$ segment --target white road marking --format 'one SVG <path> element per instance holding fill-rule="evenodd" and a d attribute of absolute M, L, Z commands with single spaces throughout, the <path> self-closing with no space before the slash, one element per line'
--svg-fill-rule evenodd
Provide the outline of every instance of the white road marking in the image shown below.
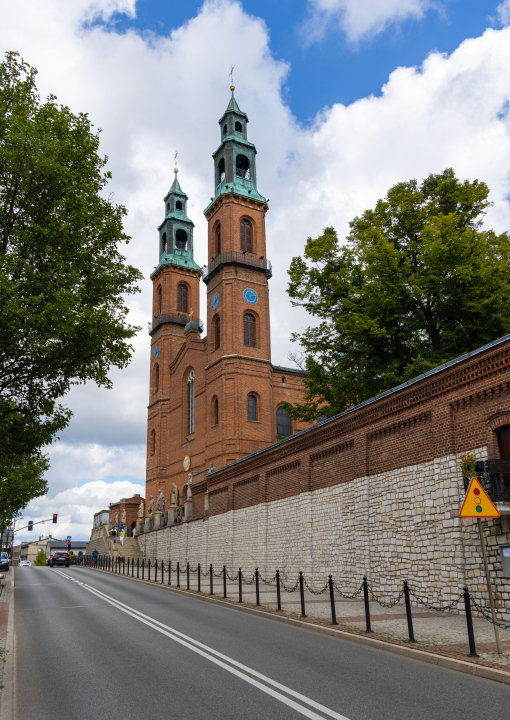
<path fill-rule="evenodd" d="M 256 671 L 171 627 L 164 624 L 149 616 L 86 584 L 59 570 L 55 570 L 59 575 L 76 583 L 84 589 L 102 599 L 113 606 L 205 658 L 285 704 L 311 720 L 324 720 L 323 715 L 338 720 L 350 720 L 344 716 Z M 300 701 L 324 714 L 319 715 L 308 708 L 283 695 L 267 685 L 275 687 Z M 247 673 L 255 677 L 250 677 Z"/>

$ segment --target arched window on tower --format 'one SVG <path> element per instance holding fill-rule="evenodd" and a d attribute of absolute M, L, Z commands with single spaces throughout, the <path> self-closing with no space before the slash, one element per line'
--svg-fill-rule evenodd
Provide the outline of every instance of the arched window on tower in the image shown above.
<path fill-rule="evenodd" d="M 156 443 L 156 434 L 155 429 L 151 430 L 150 443 L 150 451 L 151 455 L 155 455 Z"/>
<path fill-rule="evenodd" d="M 227 124 L 225 123 L 223 127 L 223 135 L 224 137 L 227 133 Z"/>
<path fill-rule="evenodd" d="M 245 313 L 243 317 L 244 341 L 244 345 L 250 347 L 256 347 L 256 321 L 254 316 L 250 313 Z"/>
<path fill-rule="evenodd" d="M 218 397 L 214 397 L 213 399 L 212 406 L 212 425 L 218 425 L 219 423 L 219 404 Z"/>
<path fill-rule="evenodd" d="M 221 327 L 220 318 L 221 317 L 217 316 L 214 321 L 214 333 L 215 345 L 215 349 L 219 349 L 221 344 Z"/>
<path fill-rule="evenodd" d="M 257 421 L 257 397 L 253 394 L 248 394 L 248 421 Z"/>
<path fill-rule="evenodd" d="M 221 224 L 218 224 L 216 228 L 216 253 L 218 256 L 221 252 Z"/>
<path fill-rule="evenodd" d="M 279 407 L 276 412 L 277 431 L 277 435 L 284 437 L 289 437 L 292 433 L 292 426 L 291 417 L 283 407 Z"/>
<path fill-rule="evenodd" d="M 182 211 L 183 207 L 183 205 L 181 201 L 179 200 L 177 201 L 176 202 L 176 210 Z"/>
<path fill-rule="evenodd" d="M 183 284 L 178 284 L 177 312 L 188 313 L 188 290 L 187 286 Z"/>
<path fill-rule="evenodd" d="M 155 364 L 154 369 L 154 391 L 156 394 L 159 390 L 159 364 Z"/>
<path fill-rule="evenodd" d="M 237 121 L 235 124 L 235 131 L 241 133 L 242 133 L 242 126 L 241 122 Z"/>
<path fill-rule="evenodd" d="M 161 284 L 158 288 L 157 292 L 156 307 L 156 316 L 158 316 L 162 314 L 162 289 Z"/>
<path fill-rule="evenodd" d="M 191 371 L 188 376 L 187 383 L 187 431 L 188 435 L 194 433 L 194 415 L 195 407 L 194 409 L 195 397 L 195 376 L 194 371 Z"/>
<path fill-rule="evenodd" d="M 175 236 L 175 244 L 176 248 L 185 250 L 187 245 L 187 234 L 185 230 L 181 229 L 177 229 Z"/>
<path fill-rule="evenodd" d="M 218 167 L 218 173 L 217 182 L 218 184 L 222 182 L 225 178 L 225 160 L 226 159 L 222 158 L 219 160 Z"/>
<path fill-rule="evenodd" d="M 244 154 L 239 154 L 236 158 L 236 176 L 242 178 L 246 179 L 250 179 L 250 166 L 248 158 Z"/>
<path fill-rule="evenodd" d="M 164 254 L 166 253 L 167 247 L 167 235 L 165 231 L 162 235 L 162 248 L 161 253 Z"/>
<path fill-rule="evenodd" d="M 246 252 L 252 252 L 252 227 L 250 222 L 246 219 L 242 219 L 240 223 L 240 239 L 241 251 Z"/>

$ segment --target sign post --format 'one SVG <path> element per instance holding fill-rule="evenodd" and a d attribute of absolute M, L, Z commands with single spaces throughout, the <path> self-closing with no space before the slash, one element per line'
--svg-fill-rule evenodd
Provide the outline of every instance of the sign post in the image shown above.
<path fill-rule="evenodd" d="M 482 551 L 485 572 L 490 604 L 497 650 L 498 654 L 501 654 L 501 649 L 499 633 L 499 629 L 496 623 L 496 614 L 490 574 L 481 519 L 482 518 L 492 518 L 500 516 L 499 512 L 492 502 L 476 477 L 472 477 L 460 513 L 460 517 L 467 518 L 476 518 L 477 522 Z"/>

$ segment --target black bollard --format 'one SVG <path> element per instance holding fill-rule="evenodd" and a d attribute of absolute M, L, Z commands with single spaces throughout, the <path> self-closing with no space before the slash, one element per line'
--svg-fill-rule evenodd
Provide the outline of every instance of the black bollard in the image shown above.
<path fill-rule="evenodd" d="M 198 591 L 200 594 L 201 590 L 201 566 L 199 562 L 198 564 Z"/>
<path fill-rule="evenodd" d="M 164 584 L 164 562 L 162 559 L 161 564 L 161 584 Z"/>
<path fill-rule="evenodd" d="M 257 567 L 255 570 L 256 590 L 256 606 L 260 606 L 259 582 L 259 572 Z"/>
<path fill-rule="evenodd" d="M 190 566 L 188 561 L 187 563 L 187 590 L 191 589 L 190 588 Z"/>
<path fill-rule="evenodd" d="M 304 588 L 304 580 L 302 571 L 300 571 L 299 574 L 300 595 L 301 605 L 301 617 L 306 617 L 305 609 Z"/>
<path fill-rule="evenodd" d="M 280 580 L 280 576 L 278 568 L 276 571 L 276 580 L 277 600 L 277 608 L 280 612 L 282 608 L 281 605 L 281 601 Z"/>
<path fill-rule="evenodd" d="M 134 577 L 134 557 L 131 563 L 131 576 Z"/>
<path fill-rule="evenodd" d="M 123 558 L 123 575 L 125 575 L 125 558 Z"/>
<path fill-rule="evenodd" d="M 365 575 L 363 578 L 364 606 L 365 605 L 366 630 L 367 634 L 373 632 L 371 626 L 370 612 L 369 601 L 369 594 L 367 578 Z"/>
<path fill-rule="evenodd" d="M 149 557 L 148 559 L 147 567 L 148 569 L 148 580 L 150 583 L 151 577 L 151 562 Z"/>
<path fill-rule="evenodd" d="M 142 558 L 142 580 L 144 580 L 144 576 L 145 568 L 144 558 Z"/>
<path fill-rule="evenodd" d="M 470 595 L 468 590 L 468 586 L 464 586 L 464 599 L 466 618 L 468 634 L 469 644 L 469 657 L 478 657 L 476 650 L 472 617 L 471 608 L 471 604 Z"/>
<path fill-rule="evenodd" d="M 167 583 L 170 587 L 171 583 L 171 560 L 169 560 L 168 565 L 168 583 Z"/>
<path fill-rule="evenodd" d="M 226 571 L 226 567 L 224 564 L 223 569 L 223 597 L 226 598 L 227 598 L 227 584 Z"/>
<path fill-rule="evenodd" d="M 154 581 L 156 583 L 157 583 L 157 579 L 158 565 L 157 558 L 154 563 L 155 576 Z M 150 575 L 149 578 L 150 580 Z"/>
<path fill-rule="evenodd" d="M 404 580 L 404 593 L 406 612 L 407 621 L 409 638 L 409 642 L 415 642 L 413 626 L 409 594 L 409 590 L 407 580 Z"/>
<path fill-rule="evenodd" d="M 210 595 L 212 595 L 214 594 L 213 587 L 213 567 L 211 562 L 210 567 L 209 573 L 210 577 Z"/>
<path fill-rule="evenodd" d="M 127 570 L 128 570 L 127 574 L 129 577 L 130 565 L 130 558 L 128 555 L 128 566 Z"/>
<path fill-rule="evenodd" d="M 180 564 L 178 560 L 177 565 L 177 588 L 180 588 Z"/>
<path fill-rule="evenodd" d="M 137 579 L 139 579 L 139 573 L 140 567 L 139 558 L 137 558 Z"/>
<path fill-rule="evenodd" d="M 334 590 L 332 576 L 330 573 L 328 583 L 329 584 L 330 600 L 331 605 L 332 625 L 337 625 L 336 614 L 335 602 L 334 595 Z"/>
<path fill-rule="evenodd" d="M 242 597 L 242 571 L 240 567 L 239 569 L 239 573 L 238 577 L 239 583 L 239 603 L 241 603 L 243 602 Z"/>

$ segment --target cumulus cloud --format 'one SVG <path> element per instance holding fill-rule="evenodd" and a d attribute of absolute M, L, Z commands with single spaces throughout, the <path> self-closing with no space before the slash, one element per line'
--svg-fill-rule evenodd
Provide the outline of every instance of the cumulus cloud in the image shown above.
<path fill-rule="evenodd" d="M 504 0 L 497 8 L 498 19 L 501 25 L 505 26 L 510 25 L 510 0 Z"/>
<path fill-rule="evenodd" d="M 310 17 L 304 29 L 309 42 L 319 39 L 332 25 L 338 27 L 343 31 L 350 42 L 355 42 L 363 38 L 369 38 L 381 33 L 390 25 L 411 19 L 422 19 L 430 8 L 439 8 L 440 4 L 431 0 L 309 0 Z"/>
<path fill-rule="evenodd" d="M 126 370 L 111 372 L 114 388 L 108 391 L 89 385 L 75 387 L 65 400 L 75 413 L 70 427 L 51 448 L 49 510 L 66 501 L 65 517 L 74 517 L 74 499 L 91 515 L 107 502 L 132 493 L 115 485 L 115 477 L 136 487 L 144 483 L 149 351 L 146 321 L 150 320 L 152 287 L 149 276 L 157 260 L 157 227 L 163 216 L 163 198 L 172 181 L 173 153 L 179 149 L 180 183 L 189 197 L 189 214 L 195 224 L 195 256 L 199 265 L 206 264 L 207 227 L 203 212 L 213 192 L 212 153 L 221 140 L 217 121 L 228 103 L 230 62 L 236 64 L 236 98 L 250 118 L 249 137 L 257 146 L 258 189 L 271 200 L 267 221 L 268 256 L 272 262 L 271 299 L 272 360 L 277 364 L 287 364 L 290 332 L 305 328 L 311 321 L 300 308 L 291 308 L 286 292 L 288 266 L 293 256 L 301 253 L 308 235 L 317 236 L 326 225 L 334 225 L 342 238 L 348 232 L 348 221 L 376 202 L 395 183 L 453 167 L 459 177 L 487 181 L 494 204 L 486 223 L 500 232 L 510 227 L 510 115 L 510 28 L 488 29 L 481 37 L 467 40 L 451 55 L 431 54 L 420 67 L 396 68 L 379 95 L 362 98 L 348 106 L 334 103 L 318 114 L 311 128 L 298 125 L 281 93 L 289 67 L 270 54 L 267 28 L 262 20 L 246 14 L 238 3 L 227 0 L 208 2 L 186 24 L 164 37 L 129 32 L 118 34 L 94 20 L 100 7 L 103 19 L 115 11 L 135 12 L 134 2 L 99 3 L 26 0 L 23 4 L 3 3 L 0 10 L 0 50 L 18 49 L 24 58 L 39 69 L 38 85 L 42 95 L 53 92 L 76 112 L 87 111 L 95 125 L 103 128 L 101 148 L 109 157 L 114 198 L 128 207 L 127 230 L 133 239 L 126 249 L 128 261 L 143 270 L 142 294 L 129 299 L 132 322 L 145 328 L 134 341 L 134 360 Z M 425 12 L 425 3 L 403 3 L 401 7 Z M 42 512 L 41 499 L 29 507 Z M 341 4 L 321 2 L 325 10 Z M 205 319 L 204 293 L 200 315 Z"/>

